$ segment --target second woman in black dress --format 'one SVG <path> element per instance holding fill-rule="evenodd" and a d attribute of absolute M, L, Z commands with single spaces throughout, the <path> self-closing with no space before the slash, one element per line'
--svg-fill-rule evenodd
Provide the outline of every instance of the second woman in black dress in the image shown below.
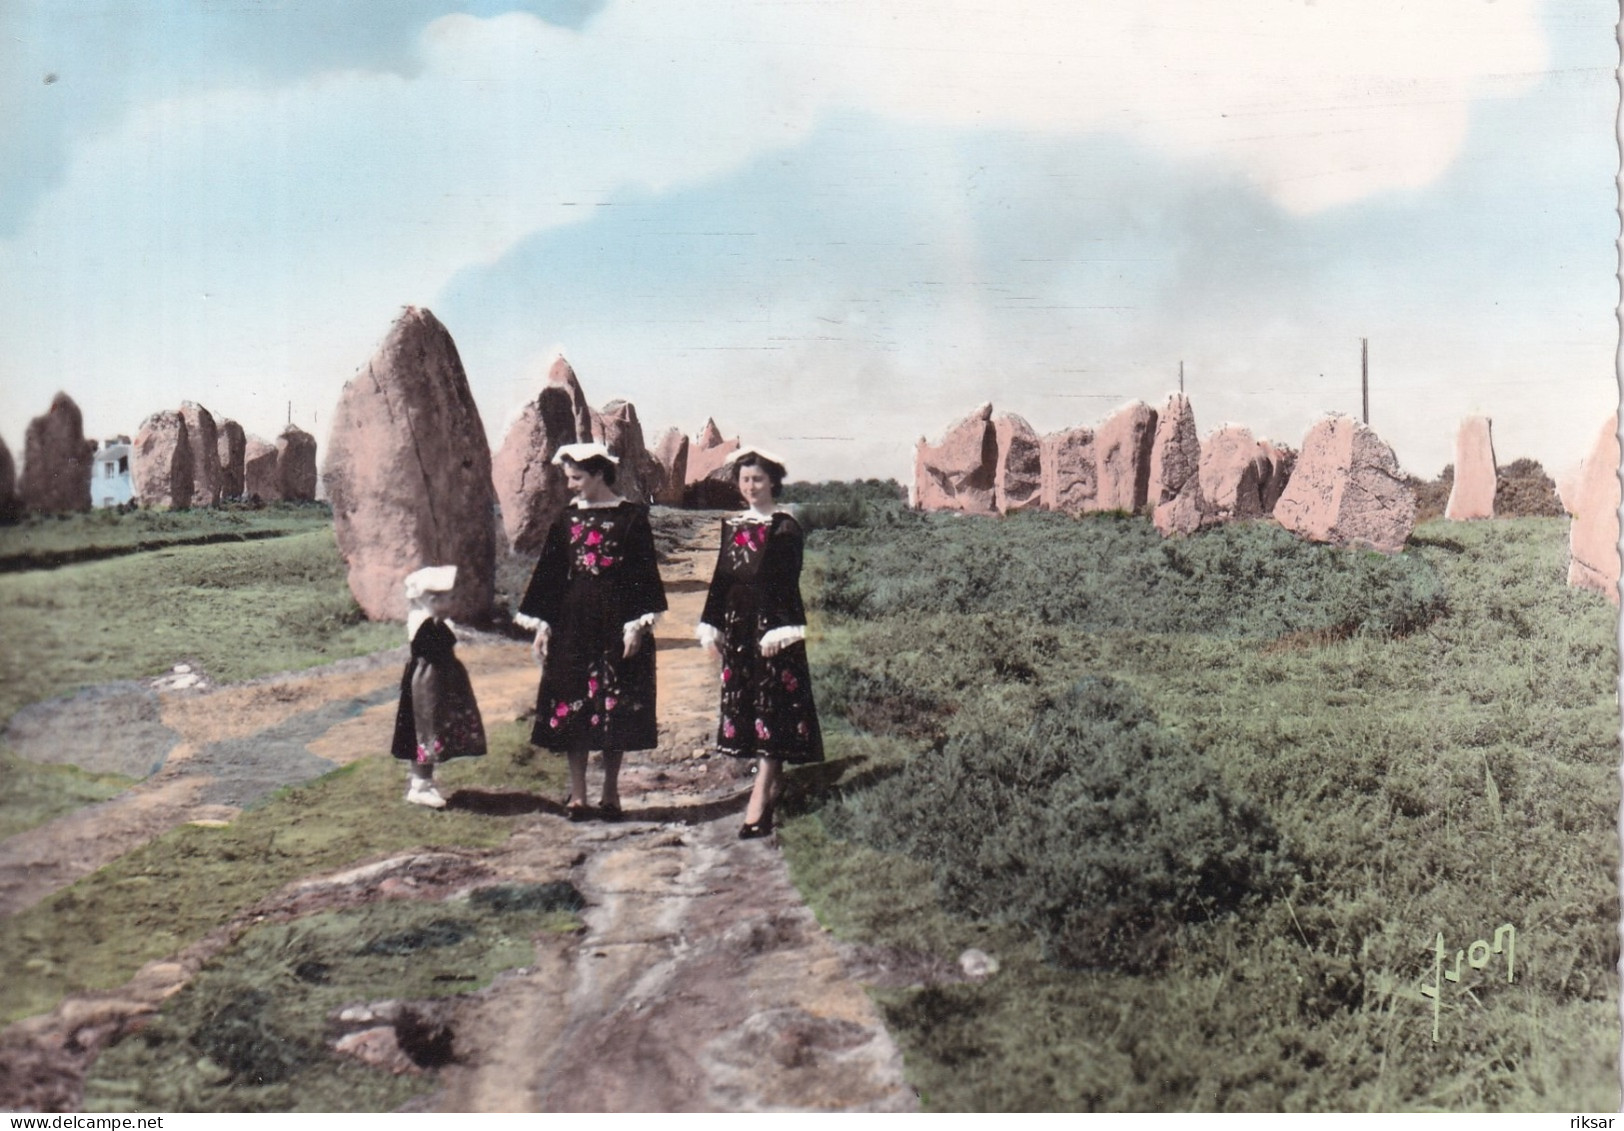
<path fill-rule="evenodd" d="M 618 779 L 623 752 L 657 746 L 655 663 L 652 626 L 667 604 L 659 573 L 647 508 L 619 497 L 613 490 L 617 462 L 600 444 L 575 444 L 562 447 L 553 461 L 561 465 L 574 498 L 552 526 L 519 610 L 521 622 L 535 629 L 534 650 L 543 669 L 531 742 L 569 757 L 570 780 L 569 815 L 573 821 L 594 815 L 587 803 L 586 766 L 590 750 L 602 750 L 605 780 L 598 813 L 612 820 L 621 814 Z"/>
<path fill-rule="evenodd" d="M 731 457 L 738 487 L 748 506 L 741 515 L 723 520 L 718 561 L 699 626 L 700 641 L 721 659 L 721 702 L 718 747 L 725 754 L 758 759 L 755 783 L 739 836 L 747 839 L 771 834 L 782 764 L 819 762 L 823 757 L 821 734 L 813 700 L 804 637 L 806 619 L 799 589 L 803 544 L 801 527 L 790 513 L 772 508 L 786 473 L 781 460 L 748 447 Z"/>

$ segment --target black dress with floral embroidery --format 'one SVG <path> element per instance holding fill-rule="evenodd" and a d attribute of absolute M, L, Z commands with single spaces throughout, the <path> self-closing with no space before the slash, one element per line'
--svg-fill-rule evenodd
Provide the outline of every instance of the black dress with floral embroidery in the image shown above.
<path fill-rule="evenodd" d="M 454 654 L 456 638 L 449 624 L 431 617 L 421 623 L 412 637 L 409 658 L 405 666 L 400 685 L 400 695 L 390 751 L 396 759 L 415 760 L 418 744 L 412 678 L 419 666 L 435 667 L 439 676 L 437 701 L 432 705 L 439 749 L 433 751 L 438 761 L 459 757 L 483 756 L 486 752 L 486 739 L 480 714 L 466 669 Z"/>
<path fill-rule="evenodd" d="M 767 520 L 731 519 L 723 521 L 720 553 L 701 620 L 720 631 L 723 664 L 718 748 L 724 753 L 744 757 L 763 756 L 798 763 L 818 762 L 823 759 L 822 740 L 812 694 L 805 643 L 794 640 L 772 656 L 762 655 L 761 640 L 771 630 L 806 624 L 799 586 L 803 547 L 802 529 L 793 517 L 780 511 Z"/>
<path fill-rule="evenodd" d="M 657 746 L 655 661 L 653 635 L 646 635 L 637 653 L 625 659 L 623 633 L 625 624 L 667 608 L 646 507 L 623 501 L 614 506 L 592 507 L 572 502 L 552 527 L 518 611 L 548 623 L 550 631 L 545 667 L 539 690 L 532 743 L 561 753 L 573 750 L 643 750 Z"/>

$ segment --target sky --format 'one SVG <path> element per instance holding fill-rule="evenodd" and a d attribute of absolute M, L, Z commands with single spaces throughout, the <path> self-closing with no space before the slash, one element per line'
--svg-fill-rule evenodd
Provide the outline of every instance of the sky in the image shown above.
<path fill-rule="evenodd" d="M 89 435 L 133 434 L 147 415 L 191 399 L 269 439 L 291 418 L 322 443 L 341 391 L 408 304 L 431 309 L 454 336 L 493 447 L 562 351 L 594 404 L 631 398 L 650 441 L 669 425 L 695 434 L 706 420 L 786 457 L 792 478 L 910 477 L 913 446 L 986 400 L 1045 431 L 1094 423 L 1134 397 L 1158 405 L 1184 379 L 1202 434 L 1230 422 L 1294 446 L 1324 413 L 1360 413 L 1360 340 L 1369 339 L 1370 422 L 1414 475 L 1438 474 L 1463 416 L 1490 415 L 1498 459 L 1537 458 L 1555 475 L 1578 461 L 1617 402 L 1617 4 L 1585 0 L 1005 0 L 392 0 L 0 0 L 0 434 L 20 459 L 24 428 L 59 389 L 80 403 Z"/>

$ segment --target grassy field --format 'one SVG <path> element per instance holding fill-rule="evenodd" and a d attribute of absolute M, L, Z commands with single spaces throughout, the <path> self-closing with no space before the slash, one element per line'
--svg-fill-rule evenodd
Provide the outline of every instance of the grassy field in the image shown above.
<path fill-rule="evenodd" d="M 977 945 L 1003 963 L 992 980 L 889 994 L 884 1005 L 927 1106 L 945 1109 L 1319 1110 L 1616 1108 L 1618 956 L 1616 610 L 1599 596 L 1565 586 L 1565 521 L 1546 519 L 1424 525 L 1400 560 L 1278 543 L 1270 530 L 1228 530 L 1154 547 L 1132 519 L 1057 523 L 1038 514 L 999 522 L 911 517 L 817 534 L 810 574 L 821 611 L 815 676 L 843 786 L 808 796 L 783 836 L 795 876 L 824 922 L 851 939 L 948 958 Z M 1442 931 L 1450 957 L 1508 923 L 1516 927 L 1514 983 L 1501 955 L 1442 986 L 1433 1041 L 1434 938 Z M 1279 842 L 1271 872 L 1239 878 L 1222 870 L 1226 835 L 1240 860 L 1261 822 Z M 1103 677 L 1113 689 L 1110 709 L 1077 708 L 1073 687 Z M 1070 764 L 1028 736 L 1061 733 L 1078 733 Z M 1146 554 L 1183 566 L 1146 574 Z M 1156 883 L 1188 884 L 1156 903 Z"/>
<path fill-rule="evenodd" d="M 186 511 L 100 509 L 85 513 L 27 516 L 14 525 L 0 525 L 0 572 L 51 567 L 169 546 L 251 540 L 319 530 L 331 527 L 331 511 L 325 504 L 276 503 L 267 505 L 231 504 Z"/>

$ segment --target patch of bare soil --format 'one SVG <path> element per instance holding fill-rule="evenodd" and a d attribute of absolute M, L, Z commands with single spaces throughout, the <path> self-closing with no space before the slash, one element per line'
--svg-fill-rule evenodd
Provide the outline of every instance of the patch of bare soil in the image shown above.
<path fill-rule="evenodd" d="M 49 1013 L 0 1030 L 0 1106 L 14 1110 L 79 1110 L 85 1074 L 104 1045 L 134 1031 L 254 924 L 384 900 L 445 900 L 493 884 L 571 882 L 584 898 L 584 932 L 536 936 L 534 963 L 437 1009 L 436 1023 L 449 1051 L 433 1072 L 434 1091 L 411 1107 L 442 1111 L 624 1111 L 905 1110 L 916 1106 L 896 1049 L 855 973 L 876 965 L 839 949 L 802 903 L 773 844 L 735 838 L 749 782 L 740 764 L 706 754 L 715 730 L 716 673 L 692 636 L 716 550 L 716 515 L 656 514 L 671 610 L 656 629 L 662 728 L 659 749 L 628 757 L 623 777 L 624 822 L 571 824 L 551 811 L 530 812 L 499 850 L 411 853 L 293 884 L 179 954 L 148 965 L 115 992 L 75 994 Z M 26 907 L 183 820 L 226 819 L 264 793 L 388 744 L 402 654 L 391 652 L 310 672 L 220 688 L 157 691 L 162 711 L 148 722 L 175 737 L 158 772 L 126 795 L 0 843 L 0 914 Z M 488 719 L 511 719 L 531 705 L 537 679 L 523 645 L 493 640 L 460 649 Z M 389 1035 L 387 1018 L 336 1039 L 332 1055 L 355 1056 L 357 1047 L 411 1045 L 412 1034 Z M 457 807 L 500 806 L 499 797 L 467 790 L 450 798 Z"/>

